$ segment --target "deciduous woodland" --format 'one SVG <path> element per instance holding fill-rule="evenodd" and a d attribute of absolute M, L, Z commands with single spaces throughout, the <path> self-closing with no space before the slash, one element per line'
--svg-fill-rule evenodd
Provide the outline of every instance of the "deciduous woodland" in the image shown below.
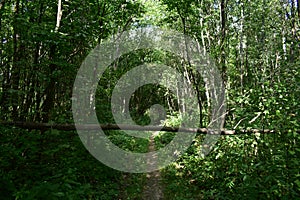
<path fill-rule="evenodd" d="M 30 0 L 0 0 L 0 193 L 1 199 L 29 200 L 34 199 L 96 199 L 107 200 L 122 199 L 126 200 L 153 199 L 181 200 L 218 199 L 300 199 L 300 193 L 300 102 L 300 4 L 299 0 L 143 0 Z M 153 27 L 177 31 L 195 40 L 202 53 L 209 58 L 218 68 L 226 93 L 225 97 L 226 107 L 223 118 L 222 134 L 207 156 L 200 153 L 214 114 L 212 110 L 214 99 L 209 93 L 206 81 L 189 60 L 189 56 L 181 57 L 171 52 L 147 48 L 134 51 L 121 55 L 107 66 L 101 77 L 91 77 L 91 81 L 99 79 L 94 97 L 86 97 L 95 104 L 86 112 L 86 116 L 93 110 L 106 135 L 113 144 L 124 150 L 139 153 L 146 153 L 164 148 L 170 143 L 185 120 L 197 121 L 193 127 L 185 126 L 185 131 L 197 133 L 186 152 L 178 152 L 178 159 L 164 168 L 150 173 L 127 173 L 110 168 L 93 157 L 85 147 L 75 129 L 72 107 L 74 83 L 78 70 L 91 51 L 98 45 L 119 39 L 117 37 L 130 30 L 142 30 Z M 162 76 L 161 84 L 146 84 L 136 89 L 131 95 L 129 100 L 121 96 L 118 100 L 129 105 L 124 108 L 113 106 L 111 101 L 119 81 L 130 71 L 139 65 L 155 63 L 169 66 L 183 76 L 182 82 L 191 87 L 183 88 L 170 79 Z M 187 112 L 190 101 L 181 98 L 190 92 L 194 92 L 196 99 L 195 120 L 193 115 L 186 119 L 181 112 Z M 133 119 L 135 125 L 124 123 L 118 127 L 114 113 Z M 152 77 L 151 73 L 140 73 L 140 81 Z M 92 125 L 82 125 L 85 130 L 99 128 Z M 139 134 L 144 134 L 149 137 L 134 137 Z M 152 163 L 156 164 L 158 158 L 153 157 Z M 172 90 L 164 85 L 171 85 L 176 89 Z"/>

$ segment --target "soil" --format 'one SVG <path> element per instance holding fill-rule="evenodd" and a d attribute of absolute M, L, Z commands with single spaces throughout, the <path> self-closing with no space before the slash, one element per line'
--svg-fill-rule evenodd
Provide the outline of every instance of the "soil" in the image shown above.
<path fill-rule="evenodd" d="M 143 200 L 162 200 L 163 198 L 163 194 L 161 182 L 161 175 L 159 170 L 152 172 L 146 174 L 147 178 L 146 183 L 144 187 L 143 196 Z M 154 136 L 158 133 L 153 133 L 150 139 L 148 152 L 155 151 L 155 147 Z M 148 161 L 148 165 L 154 166 L 152 165 L 157 165 L 157 157 L 156 159 L 155 157 Z"/>

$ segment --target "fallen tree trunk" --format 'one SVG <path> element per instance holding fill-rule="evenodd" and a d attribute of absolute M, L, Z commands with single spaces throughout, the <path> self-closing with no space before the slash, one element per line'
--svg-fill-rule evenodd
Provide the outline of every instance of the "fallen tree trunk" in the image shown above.
<path fill-rule="evenodd" d="M 1 125 L 12 126 L 31 130 L 35 129 L 38 130 L 42 130 L 53 129 L 66 131 L 83 130 L 100 130 L 100 125 L 102 130 L 121 130 L 144 131 L 157 131 L 174 132 L 178 132 L 180 129 L 180 132 L 194 133 L 203 134 L 212 134 L 213 132 L 206 128 L 190 128 L 180 127 L 182 128 L 177 127 L 155 126 L 140 126 L 136 125 L 114 124 L 82 124 L 78 125 L 70 124 L 54 124 L 46 123 L 24 122 L 0 122 Z M 221 130 L 221 135 L 231 135 L 244 134 L 261 133 L 265 134 L 278 132 L 280 131 L 266 129 L 262 130 L 256 129 L 248 129 L 250 130 L 243 129 L 238 130 Z M 300 133 L 300 129 L 295 132 Z"/>

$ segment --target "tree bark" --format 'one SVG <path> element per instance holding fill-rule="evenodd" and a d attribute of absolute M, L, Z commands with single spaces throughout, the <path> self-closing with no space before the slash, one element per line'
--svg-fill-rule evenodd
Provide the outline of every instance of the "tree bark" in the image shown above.
<path fill-rule="evenodd" d="M 226 9 L 227 1 L 225 0 L 221 0 L 220 5 L 220 12 L 221 30 L 221 40 L 220 44 L 221 48 L 221 58 L 220 62 L 222 71 L 222 77 L 224 82 L 226 83 L 227 79 L 226 70 L 226 61 L 225 48 L 226 30 L 226 20 L 227 22 Z"/>
<path fill-rule="evenodd" d="M 42 120 L 43 122 L 47 122 L 50 120 L 51 116 L 51 112 L 54 107 L 55 103 L 55 88 L 57 79 L 58 78 L 54 76 L 54 72 L 56 71 L 58 67 L 55 63 L 56 57 L 57 45 L 55 44 L 51 44 L 49 54 L 49 59 L 51 62 L 49 66 L 50 70 L 50 81 L 45 91 L 45 93 L 46 97 L 42 107 Z M 56 20 L 55 33 L 57 32 L 60 27 L 60 23 L 62 15 L 61 2 L 61 0 L 58 0 L 57 18 Z"/>
<path fill-rule="evenodd" d="M 139 126 L 135 125 L 115 124 L 83 124 L 79 125 L 69 124 L 54 124 L 44 123 L 22 122 L 0 122 L 1 125 L 10 126 L 14 126 L 26 129 L 33 130 L 42 130 L 53 129 L 65 131 L 84 130 L 88 131 L 91 130 L 123 130 L 146 131 L 154 131 L 175 132 L 179 132 L 177 131 L 189 133 L 208 134 L 219 134 L 218 130 L 215 132 L 205 128 L 189 128 L 185 127 L 177 128 L 179 127 L 153 126 Z M 245 130 L 247 129 L 227 130 L 223 129 L 219 131 L 221 131 L 221 135 L 229 135 L 248 134 L 252 134 L 256 133 L 267 134 L 280 132 L 277 130 L 273 130 L 265 129 L 261 130 L 259 129 L 255 129 Z M 296 133 L 300 134 L 300 130 L 295 130 Z"/>
<path fill-rule="evenodd" d="M 10 98 L 12 102 L 12 116 L 13 120 L 18 120 L 18 101 L 19 89 L 20 73 L 20 69 L 19 64 L 20 66 L 19 60 L 20 62 L 19 47 L 19 38 L 20 36 L 18 24 L 20 5 L 20 0 L 17 0 L 16 3 L 15 7 L 14 20 L 15 22 L 13 28 L 13 66 L 11 76 L 11 91 Z"/>

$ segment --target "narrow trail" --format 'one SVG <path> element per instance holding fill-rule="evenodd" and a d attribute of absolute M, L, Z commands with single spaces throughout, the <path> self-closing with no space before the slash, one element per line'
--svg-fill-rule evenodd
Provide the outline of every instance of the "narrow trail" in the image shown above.
<path fill-rule="evenodd" d="M 161 184 L 161 175 L 159 170 L 149 173 L 147 173 L 147 178 L 146 183 L 144 187 L 143 196 L 143 200 L 162 200 L 163 198 L 163 192 Z M 154 138 L 157 133 L 158 135 L 158 132 L 154 132 L 151 136 L 150 139 L 148 151 L 151 152 L 151 151 L 155 151 L 155 145 Z M 153 166 L 153 165 L 157 165 L 157 157 L 153 157 L 155 158 L 149 159 L 147 164 Z"/>

